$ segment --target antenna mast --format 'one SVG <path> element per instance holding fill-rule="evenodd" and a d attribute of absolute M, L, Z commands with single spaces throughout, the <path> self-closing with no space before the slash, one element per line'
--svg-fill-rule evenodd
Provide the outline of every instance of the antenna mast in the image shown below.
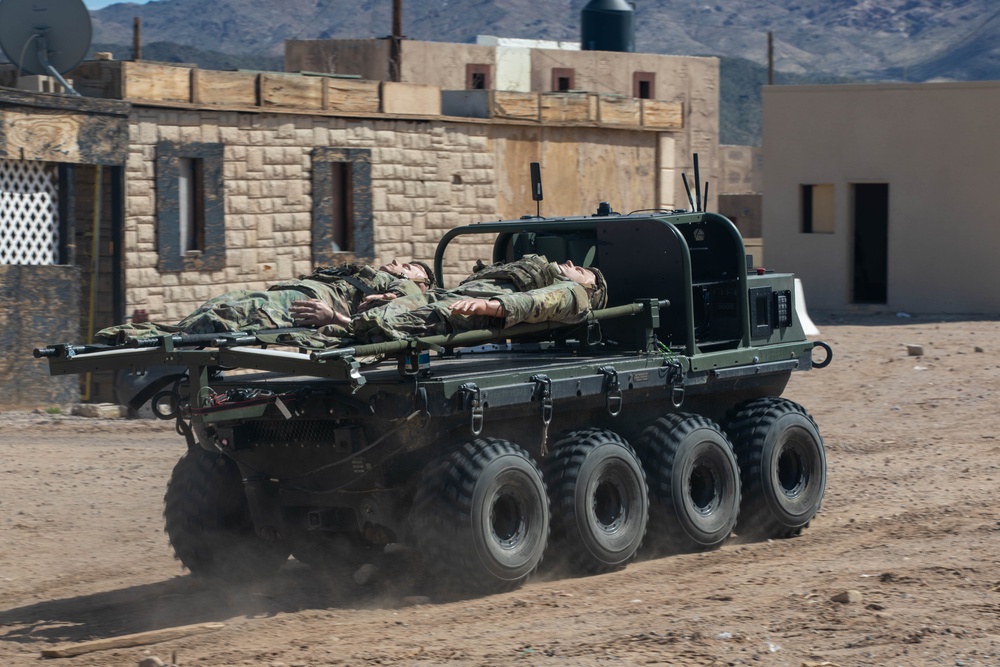
<path fill-rule="evenodd" d="M 390 39 L 390 80 L 394 82 L 401 82 L 401 42 L 403 38 L 402 31 L 402 0 L 393 0 L 392 29 L 392 33 Z"/>
<path fill-rule="evenodd" d="M 536 162 L 532 162 L 530 165 L 532 188 L 532 199 L 537 203 L 536 207 L 537 217 L 541 218 L 540 208 L 540 204 L 543 198 L 540 168 L 540 163 Z"/>

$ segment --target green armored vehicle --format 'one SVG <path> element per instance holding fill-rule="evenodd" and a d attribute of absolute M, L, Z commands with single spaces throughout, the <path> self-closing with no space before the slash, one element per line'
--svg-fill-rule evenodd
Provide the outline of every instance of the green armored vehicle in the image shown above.
<path fill-rule="evenodd" d="M 806 339 L 796 313 L 794 276 L 750 268 L 740 233 L 727 218 L 708 212 L 652 212 L 618 215 L 603 203 L 597 215 L 481 223 L 453 229 L 441 241 L 434 258 L 438 275 L 449 243 L 466 234 L 493 237 L 493 261 L 509 261 L 530 253 L 600 269 L 608 283 L 609 304 L 578 325 L 535 324 L 324 351 L 276 349 L 247 334 L 160 337 L 139 346 L 53 345 L 35 352 L 49 361 L 52 374 L 171 367 L 135 397 L 134 406 L 151 399 L 158 417 L 175 420 L 189 447 L 173 471 L 165 496 L 165 528 L 178 559 L 196 575 L 236 578 L 275 572 L 290 555 L 316 566 L 387 545 L 413 546 L 431 572 L 468 592 L 499 592 L 520 586 L 545 558 L 584 575 L 623 568 L 643 550 L 659 554 L 715 549 L 730 539 L 782 538 L 800 534 L 819 510 L 826 485 L 825 451 L 816 424 L 804 408 L 780 396 L 793 371 L 824 367 L 831 359 L 829 346 Z"/>

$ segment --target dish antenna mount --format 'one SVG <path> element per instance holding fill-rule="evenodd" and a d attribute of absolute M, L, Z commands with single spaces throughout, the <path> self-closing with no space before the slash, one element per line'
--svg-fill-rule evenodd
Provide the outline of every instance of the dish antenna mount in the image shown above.
<path fill-rule="evenodd" d="M 35 75 L 50 75 L 57 79 L 64 88 L 73 94 L 80 96 L 61 75 L 77 66 L 90 48 L 92 34 L 91 17 L 82 0 L 0 0 L 0 48 L 19 70 Z"/>

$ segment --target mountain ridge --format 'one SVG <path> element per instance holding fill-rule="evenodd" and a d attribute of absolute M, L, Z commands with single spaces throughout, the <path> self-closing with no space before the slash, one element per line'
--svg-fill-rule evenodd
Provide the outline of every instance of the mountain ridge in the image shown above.
<path fill-rule="evenodd" d="M 635 3 L 636 49 L 642 52 L 735 57 L 766 65 L 768 31 L 774 35 L 775 69 L 793 74 L 845 76 L 862 79 L 902 78 L 904 69 L 911 81 L 941 78 L 960 80 L 1000 78 L 1000 11 L 992 0 L 731 0 L 725 5 L 678 3 L 667 0 L 641 0 Z M 286 39 L 350 39 L 383 37 L 391 32 L 391 3 L 386 0 L 284 0 L 279 4 L 269 0 L 156 0 L 143 5 L 118 4 L 93 12 L 95 42 L 130 44 L 134 17 L 141 18 L 143 39 L 152 42 L 171 42 L 224 53 L 280 55 Z M 588 0 L 552 0 L 543 4 L 529 0 L 440 0 L 403 5 L 403 32 L 408 39 L 468 43 L 481 34 L 532 39 L 578 41 L 580 13 Z"/>
<path fill-rule="evenodd" d="M 636 0 L 635 11 L 637 52 L 720 57 L 720 142 L 756 145 L 760 142 L 761 88 L 767 81 L 767 36 L 774 36 L 775 83 L 779 85 L 876 81 L 1000 80 L 1000 9 L 990 0 L 731 0 L 725 4 L 683 4 L 665 0 Z M 358 0 L 350 5 L 342 0 L 250 0 L 154 0 L 146 4 L 122 3 L 92 12 L 95 51 L 111 51 L 119 58 L 131 58 L 134 18 L 141 18 L 144 59 L 197 64 L 201 68 L 283 70 L 283 43 L 289 39 L 358 39 L 386 37 L 391 31 L 392 20 L 390 0 Z M 403 32 L 407 39 L 469 43 L 482 34 L 529 39 L 579 41 L 580 12 L 589 0 L 434 0 L 403 5 Z"/>

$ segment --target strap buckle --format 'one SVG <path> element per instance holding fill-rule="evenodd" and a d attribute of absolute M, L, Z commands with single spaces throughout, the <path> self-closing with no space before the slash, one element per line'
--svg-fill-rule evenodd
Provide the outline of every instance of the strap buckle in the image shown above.
<path fill-rule="evenodd" d="M 480 435 L 483 429 L 484 419 L 484 411 L 481 392 L 480 388 L 474 383 L 468 383 L 461 385 L 460 391 L 466 396 L 464 397 L 471 409 L 471 430 L 474 436 Z"/>
<path fill-rule="evenodd" d="M 622 412 L 623 399 L 620 382 L 616 369 L 611 366 L 604 366 L 599 369 L 600 373 L 604 374 L 607 380 L 606 389 L 606 407 L 609 414 L 613 417 L 617 417 Z"/>

